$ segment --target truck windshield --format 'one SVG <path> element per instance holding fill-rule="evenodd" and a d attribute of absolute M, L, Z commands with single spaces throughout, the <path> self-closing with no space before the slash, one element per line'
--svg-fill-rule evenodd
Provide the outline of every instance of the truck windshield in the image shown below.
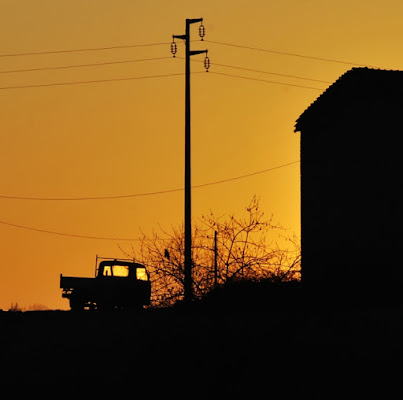
<path fill-rule="evenodd" d="M 149 281 L 148 280 L 148 276 L 146 272 L 145 268 L 138 268 L 140 267 L 136 268 L 136 276 L 137 280 Z"/>
<path fill-rule="evenodd" d="M 129 268 L 128 266 L 120 265 L 115 265 L 112 267 L 113 271 L 113 276 L 116 277 L 128 277 L 129 275 Z"/>

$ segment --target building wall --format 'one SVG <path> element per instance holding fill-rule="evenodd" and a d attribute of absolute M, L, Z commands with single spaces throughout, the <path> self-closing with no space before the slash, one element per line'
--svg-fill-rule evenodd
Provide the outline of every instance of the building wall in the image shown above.
<path fill-rule="evenodd" d="M 403 171 L 400 152 L 401 130 L 395 105 L 391 106 L 384 104 L 366 104 L 350 108 L 336 118 L 305 127 L 301 134 L 301 207 L 302 279 L 304 283 L 325 284 L 339 284 L 371 282 L 403 278 L 403 264 L 397 254 L 403 243 L 403 197 L 401 193 L 403 186 Z"/>

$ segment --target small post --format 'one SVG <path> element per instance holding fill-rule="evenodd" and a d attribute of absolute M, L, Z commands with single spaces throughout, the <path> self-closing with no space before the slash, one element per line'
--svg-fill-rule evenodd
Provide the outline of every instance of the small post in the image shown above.
<path fill-rule="evenodd" d="M 214 236 L 214 288 L 217 287 L 218 281 L 218 273 L 217 256 L 218 251 L 217 242 L 217 231 L 215 231 Z"/>
<path fill-rule="evenodd" d="M 97 276 L 98 264 L 98 254 L 96 254 L 95 270 L 95 277 Z"/>

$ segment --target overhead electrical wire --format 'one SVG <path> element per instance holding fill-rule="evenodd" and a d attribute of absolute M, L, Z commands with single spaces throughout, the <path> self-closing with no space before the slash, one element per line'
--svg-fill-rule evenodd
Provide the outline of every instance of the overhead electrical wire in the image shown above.
<path fill-rule="evenodd" d="M 165 45 L 169 45 L 171 42 L 156 42 L 156 43 L 125 45 L 108 46 L 89 48 L 63 49 L 65 50 L 38 51 L 34 52 L 12 53 L 0 54 L 0 58 L 11 57 L 29 56 L 40 55 L 56 54 L 67 53 L 82 52 L 101 51 L 119 49 L 123 49 L 144 47 L 148 47 Z"/>
<path fill-rule="evenodd" d="M 67 233 L 48 230 L 31 227 L 23 225 L 15 224 L 0 220 L 0 224 L 17 228 L 26 230 L 55 235 L 69 237 L 85 239 L 101 240 L 114 241 L 139 241 L 142 239 L 134 238 L 115 238 L 109 237 L 91 236 L 76 234 Z"/>
<path fill-rule="evenodd" d="M 184 75 L 184 73 L 172 73 L 168 74 L 155 75 L 143 76 L 131 77 L 117 78 L 113 78 L 96 80 L 80 81 L 60 82 L 41 84 L 28 85 L 24 85 L 8 86 L 0 87 L 0 90 L 28 89 L 35 88 L 62 86 L 78 85 L 93 84 L 111 82 L 118 82 L 134 80 L 150 79 L 157 78 L 161 78 Z M 198 72 L 193 72 L 193 74 L 201 73 L 205 73 L 205 71 Z"/>
<path fill-rule="evenodd" d="M 24 85 L 0 87 L 1 90 L 33 88 L 59 86 L 89 84 L 158 78 L 185 75 L 182 73 L 167 74 L 144 76 L 84 81 L 61 82 L 31 85 Z M 0 195 L 1 199 L 26 200 L 65 201 L 88 200 L 96 200 L 119 199 L 155 195 L 183 191 L 183 188 L 178 188 L 161 191 L 123 195 L 91 197 L 59 198 L 29 197 Z M 5 57 L 12 57 L 53 54 L 120 49 L 165 45 L 170 44 L 167 42 L 156 43 L 103 47 L 60 50 L 20 53 L 0 54 L 0 58 Z M 17 70 L 0 71 L 0 73 L 15 73 L 62 69 L 88 67 L 105 65 L 109 65 L 166 59 L 171 57 L 156 57 L 154 58 L 132 60 L 122 60 L 107 62 L 49 67 L 28 68 Z M 43 233 L 76 238 L 115 241 L 134 241 L 142 239 L 128 238 L 117 238 L 98 236 L 92 236 L 53 231 L 16 224 L 0 220 L 0 224 L 21 229 Z M 253 176 L 295 164 L 300 160 L 244 175 L 192 186 L 193 189 L 214 185 L 241 179 Z M 317 60 L 335 62 L 353 65 L 364 65 L 361 64 L 345 62 L 338 60 L 333 60 L 263 49 L 247 46 L 236 45 L 222 42 L 209 41 L 216 44 L 249 49 L 269 52 L 277 54 L 288 55 L 313 59 Z M 218 66 L 253 72 L 262 73 L 293 78 L 314 81 L 322 83 L 330 83 L 321 80 L 252 69 L 224 64 L 215 64 Z M 296 87 L 319 90 L 324 90 L 319 88 L 285 83 L 218 72 L 211 71 L 212 74 L 251 80 Z M 204 73 L 204 70 L 196 73 Z"/>
<path fill-rule="evenodd" d="M 39 51 L 15 53 L 10 53 L 0 54 L 0 58 L 13 57 L 28 56 L 39 55 L 56 54 L 80 52 L 86 52 L 101 51 L 119 49 L 123 49 L 147 47 L 167 45 L 170 45 L 170 42 L 156 42 L 154 43 L 150 43 L 126 45 L 104 46 L 100 47 L 68 49 L 44 51 Z M 357 66 L 361 66 L 376 67 L 367 64 L 348 61 L 345 60 L 333 59 L 307 55 L 299 53 L 294 53 L 275 50 L 256 47 L 212 40 L 204 39 L 206 42 L 219 45 L 231 47 L 251 50 L 289 56 L 309 59 L 319 61 L 329 62 Z"/>
<path fill-rule="evenodd" d="M 150 61 L 169 59 L 173 59 L 170 55 L 165 57 L 159 57 L 139 59 L 123 60 L 119 60 L 107 62 L 92 63 L 84 64 L 77 64 L 47 67 L 29 68 L 25 69 L 9 70 L 0 70 L 0 74 L 18 73 L 33 72 L 51 70 L 70 69 L 75 68 L 90 67 L 94 67 L 112 65 L 131 63 Z"/>
<path fill-rule="evenodd" d="M 142 232 L 143 238 L 127 238 L 111 237 L 95 236 L 76 234 L 49 230 L 31 227 L 29 226 L 12 223 L 0 220 L 0 225 L 3 225 L 21 229 L 31 231 L 48 234 L 66 237 L 76 238 L 83 239 L 100 240 L 109 241 L 141 241 L 148 240 L 148 237 Z M 164 238 L 158 237 L 158 241 L 169 241 L 173 238 Z M 204 236 L 198 236 L 192 235 L 192 237 L 197 238 L 206 237 Z"/>
<path fill-rule="evenodd" d="M 112 82 L 118 82 L 136 80 L 159 78 L 163 78 L 177 76 L 183 76 L 185 73 L 171 73 L 167 74 L 144 76 L 131 77 L 117 78 L 112 78 L 96 80 L 80 81 L 58 82 L 41 84 L 25 85 L 6 86 L 0 87 L 0 90 L 5 90 L 28 89 L 50 87 L 93 84 Z M 237 75 L 226 73 L 212 71 L 208 71 L 212 74 L 244 79 L 286 86 L 295 87 L 306 89 L 311 89 L 321 91 L 325 88 L 320 88 L 288 83 L 268 80 Z M 192 74 L 203 74 L 207 71 L 195 71 L 197 72 L 192 72 Z"/>
<path fill-rule="evenodd" d="M 151 192 L 147 192 L 122 195 L 103 196 L 91 197 L 66 197 L 62 198 L 52 197 L 32 197 L 16 196 L 0 195 L 0 199 L 15 200 L 51 201 L 77 201 L 100 200 L 108 200 L 150 196 L 178 192 L 183 191 L 183 188 L 177 188 Z M 301 161 L 298 160 L 273 167 L 238 176 L 196 185 L 192 185 L 192 189 L 195 189 L 224 183 L 242 179 L 279 169 L 299 163 Z"/>
<path fill-rule="evenodd" d="M 161 78 L 184 75 L 184 73 L 173 73 L 169 74 L 155 75 L 146 76 L 119 78 L 113 78 L 97 80 L 83 81 L 58 82 L 41 84 L 8 86 L 0 87 L 0 90 L 27 89 L 48 87 L 91 84 L 136 80 L 157 78 Z M 50 67 L 36 68 L 20 70 L 16 70 L 0 71 L 0 73 L 12 73 L 62 69 L 72 68 L 102 66 L 105 65 L 120 64 L 141 61 L 157 60 L 166 59 L 172 57 L 162 57 L 158 58 L 137 60 L 130 60 L 111 62 L 88 64 Z M 292 75 L 276 73 L 265 71 L 241 67 L 226 65 L 228 64 L 213 64 L 218 66 L 253 72 L 268 74 L 285 77 L 324 83 L 331 83 L 328 81 L 314 79 Z M 229 76 L 237 78 L 246 79 L 268 83 L 283 85 L 308 89 L 323 90 L 322 88 L 313 87 L 288 83 L 267 80 L 263 79 L 247 77 L 226 73 L 211 71 L 210 72 L 217 75 Z M 198 71 L 196 72 L 192 72 L 192 74 L 204 73 L 206 71 Z"/>
<path fill-rule="evenodd" d="M 164 57 L 159 57 L 139 59 L 121 60 L 112 61 L 95 63 L 79 64 L 65 65 L 46 67 L 29 68 L 25 69 L 4 70 L 0 70 L 0 74 L 22 73 L 31 72 L 35 72 L 51 70 L 57 70 L 68 69 L 103 66 L 124 64 L 140 62 L 152 61 L 161 60 L 172 59 L 171 55 Z M 235 69 L 245 71 L 266 74 L 283 77 L 291 78 L 328 84 L 332 82 L 329 81 L 322 80 L 311 78 L 303 77 L 295 75 L 285 74 L 249 68 L 225 64 L 215 63 L 215 62 L 211 65 L 222 67 Z M 193 62 L 203 63 L 203 61 L 195 59 L 191 59 L 192 63 Z M 183 57 L 177 56 L 177 58 L 182 59 L 186 59 Z"/>
<path fill-rule="evenodd" d="M 303 77 L 295 75 L 285 74 L 266 71 L 236 66 L 225 64 L 221 64 L 213 62 L 212 65 L 214 66 L 218 66 L 222 67 L 229 68 L 246 71 L 272 75 L 277 76 L 290 78 L 302 80 L 311 81 L 320 83 L 324 83 L 329 84 L 333 82 L 329 81 L 328 81 L 311 78 Z"/>
<path fill-rule="evenodd" d="M 167 74 L 144 76 L 121 78 L 114 78 L 94 80 L 80 81 L 47 83 L 41 84 L 29 84 L 0 87 L 0 90 L 22 89 L 78 85 L 146 79 L 184 75 L 181 73 L 175 74 Z M 0 71 L 0 74 L 29 72 L 51 70 L 56 70 L 87 67 L 92 67 L 130 63 L 145 61 L 161 60 L 171 58 L 169 57 L 154 57 L 150 58 L 127 60 L 122 60 L 94 63 L 64 65 L 51 67 L 42 67 L 18 69 Z M 158 42 L 156 43 L 109 46 L 103 47 L 85 48 L 17 53 L 0 54 L 0 57 L 12 57 L 33 55 L 66 53 L 134 48 L 165 45 L 169 45 L 169 42 Z M 210 43 L 219 45 L 283 55 L 291 56 L 321 61 L 358 66 L 370 66 L 370 65 L 342 60 L 325 58 L 295 53 L 284 52 L 256 47 L 211 40 L 205 40 Z M 216 66 L 257 73 L 267 74 L 277 76 L 329 84 L 330 81 L 304 77 L 296 75 L 286 74 L 226 64 L 215 63 Z M 321 88 L 313 87 L 309 86 L 242 76 L 221 72 L 209 71 L 213 74 L 268 83 L 314 90 L 324 90 Z M 191 60 L 197 62 L 203 62 L 198 60 Z"/>
<path fill-rule="evenodd" d="M 0 219 L 0 224 L 7 226 L 21 229 L 31 231 L 59 236 L 83 239 L 110 241 L 142 241 L 142 239 L 136 238 L 107 237 L 101 236 L 93 236 L 69 233 L 38 228 L 7 222 Z M 39 198 L 30 198 L 14 197 L 0 196 L 2 198 L 30 200 L 85 200 L 104 199 L 130 197 L 142 195 L 147 195 L 172 192 L 175 191 L 181 191 L 184 189 L 172 189 L 174 190 L 133 195 L 90 198 L 75 198 L 61 199 Z M 206 186 L 213 185 L 245 178 L 288 166 L 298 163 L 300 160 L 267 169 L 239 176 L 218 181 L 193 186 L 193 188 L 205 187 Z M 168 239 L 160 239 L 163 240 L 170 240 Z"/>
<path fill-rule="evenodd" d="M 93 80 L 60 82 L 30 85 L 0 86 L 0 90 L 22 89 L 33 88 L 89 84 L 160 78 L 185 75 L 182 72 L 166 74 Z M 0 54 L 0 58 L 57 54 L 81 52 L 89 52 L 157 46 L 170 45 L 169 41 L 145 44 L 123 45 L 46 51 Z M 28 197 L 0 195 L 0 199 L 23 200 L 64 201 L 95 200 L 121 199 L 156 195 L 184 191 L 183 187 L 169 190 L 122 195 L 91 197 L 51 198 L 39 197 Z M 325 58 L 256 47 L 210 40 L 205 40 L 210 43 L 224 46 L 302 58 L 319 61 L 356 66 L 366 66 L 371 67 L 370 65 L 342 60 Z M 96 63 L 61 65 L 63 66 L 29 68 L 0 71 L 0 74 L 30 72 L 38 71 L 113 65 L 166 59 L 171 57 L 155 57 L 142 59 L 122 60 Z M 31 227 L 0 220 L 0 224 L 12 227 L 36 232 L 68 237 L 84 239 L 116 241 L 137 241 L 142 239 L 82 235 L 55 231 Z M 239 176 L 192 186 L 193 189 L 215 185 L 242 179 L 299 163 L 300 160 Z M 303 77 L 295 75 L 284 74 L 243 67 L 216 63 L 218 67 L 230 68 L 249 72 L 260 73 L 327 84 L 331 82 Z M 213 71 L 209 72 L 213 74 L 248 80 L 321 91 L 321 88 L 280 82 Z M 203 71 L 194 73 L 205 73 Z"/>
<path fill-rule="evenodd" d="M 321 91 L 325 90 L 324 89 L 324 88 L 313 87 L 309 86 L 294 84 L 281 82 L 262 79 L 258 78 L 248 77 L 226 73 L 220 72 L 210 71 L 211 74 L 225 76 L 237 78 L 262 82 L 273 84 L 300 88 Z"/>
<path fill-rule="evenodd" d="M 258 175 L 269 172 L 275 170 L 290 166 L 295 164 L 300 163 L 300 160 L 296 160 L 291 162 L 273 167 L 266 169 L 238 176 L 207 183 L 193 186 L 193 188 L 199 188 L 214 185 L 220 184 L 228 182 L 242 179 Z"/>
<path fill-rule="evenodd" d="M 368 67 L 377 68 L 376 66 L 372 66 L 367 64 L 352 62 L 344 60 L 332 59 L 314 56 L 312 56 L 296 53 L 285 52 L 274 50 L 261 48 L 250 46 L 236 44 L 205 39 L 205 41 L 214 44 L 231 47 L 251 50 L 276 54 L 308 59 L 341 64 L 364 67 L 366 66 Z"/>
<path fill-rule="evenodd" d="M 223 64 L 214 62 L 211 62 L 211 66 L 216 66 L 234 69 L 245 71 L 265 74 L 277 76 L 290 78 L 303 80 L 329 84 L 333 82 L 330 81 L 322 80 L 318 79 L 303 77 L 295 75 L 278 73 L 274 72 L 267 71 L 237 66 L 227 64 Z M 205 62 L 200 60 L 195 59 L 191 59 L 192 62 L 201 63 Z M 184 57 L 176 56 L 176 58 L 182 59 L 186 59 Z"/>

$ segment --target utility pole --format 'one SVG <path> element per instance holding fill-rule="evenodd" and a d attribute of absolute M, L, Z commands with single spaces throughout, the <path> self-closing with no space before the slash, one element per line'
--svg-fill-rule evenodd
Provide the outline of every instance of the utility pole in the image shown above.
<path fill-rule="evenodd" d="M 199 33 L 202 41 L 205 34 L 205 29 L 202 24 L 203 18 L 196 19 L 186 19 L 185 35 L 173 35 L 173 41 L 171 45 L 171 51 L 174 57 L 177 51 L 175 39 L 181 39 L 185 41 L 186 50 L 185 73 L 185 255 L 184 278 L 184 296 L 185 302 L 189 303 L 193 298 L 192 262 L 191 213 L 191 120 L 190 97 L 190 56 L 199 54 L 206 53 L 205 66 L 207 71 L 210 64 L 207 55 L 208 50 L 190 50 L 190 25 L 196 23 L 200 22 Z"/>

